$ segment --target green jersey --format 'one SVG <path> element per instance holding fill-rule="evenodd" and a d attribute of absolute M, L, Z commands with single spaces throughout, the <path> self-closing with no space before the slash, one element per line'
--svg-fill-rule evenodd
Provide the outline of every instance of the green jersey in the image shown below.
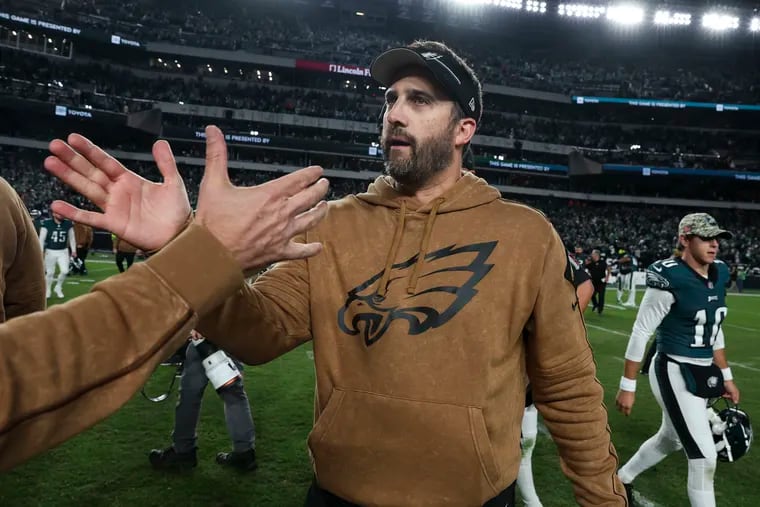
<path fill-rule="evenodd" d="M 656 261 L 647 269 L 647 286 L 668 291 L 674 296 L 675 300 L 669 312 L 661 323 L 656 332 L 657 350 L 666 354 L 697 358 L 709 358 L 713 356 L 713 347 L 727 313 L 725 298 L 726 292 L 726 285 L 730 277 L 727 265 L 721 261 L 717 260 L 709 266 L 708 277 L 704 278 L 679 258 Z"/>
<path fill-rule="evenodd" d="M 69 235 L 72 234 L 72 229 L 73 225 L 71 221 L 67 220 L 58 223 L 53 219 L 47 219 L 42 222 L 42 227 L 47 230 L 44 249 L 57 250 L 67 249 L 69 244 Z"/>

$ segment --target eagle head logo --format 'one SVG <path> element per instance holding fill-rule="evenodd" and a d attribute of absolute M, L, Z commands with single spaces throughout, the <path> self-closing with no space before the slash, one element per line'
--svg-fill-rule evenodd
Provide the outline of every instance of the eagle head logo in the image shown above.
<path fill-rule="evenodd" d="M 408 334 L 413 336 L 443 325 L 453 318 L 478 293 L 476 286 L 489 272 L 494 265 L 486 263 L 499 241 L 492 241 L 461 246 L 451 245 L 427 254 L 423 270 L 420 274 L 413 294 L 407 294 L 407 287 L 418 258 L 418 253 L 407 260 L 393 265 L 385 297 L 378 295 L 378 284 L 383 275 L 382 270 L 348 292 L 345 303 L 337 315 L 338 325 L 343 332 L 351 336 L 362 335 L 366 346 L 374 344 L 384 335 L 395 320 L 403 320 L 408 327 Z"/>

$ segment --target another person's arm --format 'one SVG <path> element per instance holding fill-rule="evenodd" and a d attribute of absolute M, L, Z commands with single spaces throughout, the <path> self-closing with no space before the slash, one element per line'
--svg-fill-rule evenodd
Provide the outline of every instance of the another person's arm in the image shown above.
<path fill-rule="evenodd" d="M 588 279 L 583 282 L 577 286 L 576 290 L 576 294 L 577 294 L 581 312 L 585 311 L 592 298 L 594 291 L 593 283 L 589 277 Z"/>
<path fill-rule="evenodd" d="M 559 237 L 552 228 L 544 258 L 543 270 L 539 275 L 539 289 L 531 320 L 526 327 L 527 366 L 535 403 L 559 450 L 563 472 L 572 481 L 577 502 L 583 506 L 626 505 L 625 491 L 616 474 L 617 456 L 611 440 L 606 411 L 603 404 L 603 389 L 596 377 L 596 370 L 591 348 L 588 342 L 581 312 L 575 303 L 577 298 L 567 267 L 568 257 Z"/>
<path fill-rule="evenodd" d="M 253 285 L 241 285 L 240 289 L 216 309 L 202 318 L 196 327 L 205 337 L 247 364 L 261 364 L 274 359 L 311 339 L 311 322 L 309 302 L 309 278 L 306 260 L 280 262 L 257 278 Z"/>
<path fill-rule="evenodd" d="M 211 310 L 242 285 L 243 273 L 280 259 L 294 260 L 319 254 L 322 245 L 293 243 L 292 238 L 310 229 L 326 215 L 326 203 L 318 202 L 328 190 L 320 167 L 310 167 L 255 187 L 233 187 L 227 176 L 226 149 L 221 131 L 212 126 L 207 129 L 207 162 L 200 190 L 196 222 L 177 235 L 187 225 L 190 209 L 186 192 L 167 142 L 154 144 L 154 157 L 165 181 L 156 184 L 140 178 L 81 136 L 69 136 L 69 145 L 58 140 L 51 143 L 52 156 L 44 162 L 48 170 L 98 205 L 104 213 L 83 211 L 60 201 L 53 202 L 53 210 L 70 219 L 110 230 L 146 250 L 161 250 L 149 261 L 97 285 L 91 293 L 49 310 L 13 320 L 0 328 L 0 470 L 7 469 L 79 433 L 115 411 L 135 394 L 156 366 L 184 340 L 200 314 Z"/>
<path fill-rule="evenodd" d="M 42 312 L 17 318 L 0 327 L 0 471 L 6 470 L 66 440 L 92 426 L 120 408 L 141 388 L 159 363 L 180 346 L 201 314 L 218 305 L 242 283 L 243 275 L 238 263 L 206 229 L 198 225 L 190 225 L 177 239 L 147 262 L 134 266 L 125 275 L 113 277 L 94 286 L 90 293 Z"/>
<path fill-rule="evenodd" d="M 74 229 L 73 225 L 69 232 L 69 246 L 68 244 L 69 251 L 71 256 L 75 257 L 77 256 L 76 247 L 76 234 Z"/>
<path fill-rule="evenodd" d="M 573 283 L 576 289 L 576 295 L 577 295 L 581 313 L 584 313 L 594 293 L 594 288 L 589 274 L 578 262 L 576 258 L 570 254 L 568 254 L 568 258 L 573 274 Z"/>
<path fill-rule="evenodd" d="M 629 415 L 635 400 L 636 380 L 641 362 L 644 357 L 647 343 L 669 311 L 675 300 L 673 294 L 665 290 L 648 287 L 641 302 L 625 354 L 624 372 L 620 382 L 620 387 L 616 397 L 616 407 L 625 415 Z"/>
<path fill-rule="evenodd" d="M 44 253 L 45 247 L 45 243 L 47 236 L 48 232 L 47 230 L 44 226 L 40 228 L 39 237 L 39 242 L 41 251 Z"/>

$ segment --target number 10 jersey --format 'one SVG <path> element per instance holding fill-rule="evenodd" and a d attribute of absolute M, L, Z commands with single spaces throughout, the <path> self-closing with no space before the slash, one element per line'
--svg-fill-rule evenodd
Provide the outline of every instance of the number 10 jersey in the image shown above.
<path fill-rule="evenodd" d="M 729 280 L 729 270 L 724 262 L 717 260 L 709 266 L 708 277 L 704 277 L 695 271 L 680 259 L 668 259 L 655 262 L 647 269 L 647 287 L 668 291 L 673 295 L 675 300 L 669 312 L 658 327 L 656 335 L 657 351 L 670 355 L 698 358 L 710 358 L 713 354 L 713 346 L 727 312 L 725 300 L 726 294 L 726 286 Z"/>

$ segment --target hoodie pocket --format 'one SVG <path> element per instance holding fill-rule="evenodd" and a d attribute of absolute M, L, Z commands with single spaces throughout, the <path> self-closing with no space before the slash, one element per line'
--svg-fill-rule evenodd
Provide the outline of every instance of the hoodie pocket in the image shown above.
<path fill-rule="evenodd" d="M 322 487 L 347 500 L 364 505 L 480 505 L 502 489 L 499 472 L 481 409 L 476 407 L 422 401 L 336 388 L 308 438 L 308 444 L 314 460 L 316 475 Z"/>

